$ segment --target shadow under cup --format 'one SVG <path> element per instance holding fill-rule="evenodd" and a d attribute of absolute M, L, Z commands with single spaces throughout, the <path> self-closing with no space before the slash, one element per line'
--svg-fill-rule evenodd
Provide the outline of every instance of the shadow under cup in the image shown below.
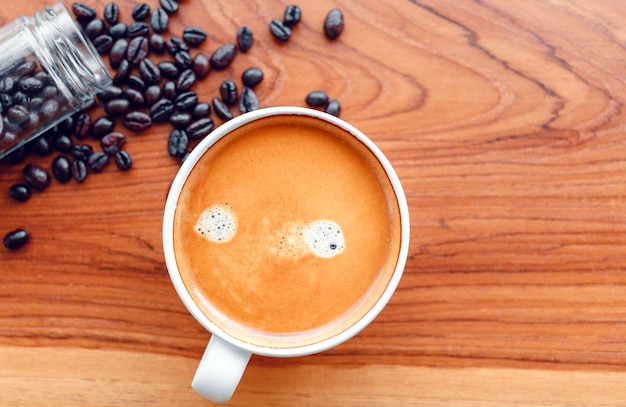
<path fill-rule="evenodd" d="M 385 306 L 399 282 L 408 250 L 409 226 L 406 199 L 395 172 L 377 147 L 360 132 L 340 119 L 314 110 L 290 107 L 263 109 L 243 115 L 222 125 L 197 146 L 180 169 L 169 194 L 164 218 L 164 247 L 169 272 L 177 292 L 191 313 L 208 330 L 234 345 L 253 353 L 274 356 L 297 356 L 322 351 L 344 341 L 364 328 Z"/>

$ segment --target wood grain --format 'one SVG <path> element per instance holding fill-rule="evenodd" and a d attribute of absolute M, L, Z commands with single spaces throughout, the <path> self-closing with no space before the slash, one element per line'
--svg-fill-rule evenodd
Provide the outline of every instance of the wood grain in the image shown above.
<path fill-rule="evenodd" d="M 275 42 L 266 27 L 272 18 L 281 17 L 287 1 L 182 0 L 180 13 L 170 21 L 170 32 L 180 34 L 186 25 L 200 25 L 210 34 L 201 51 L 209 54 L 222 43 L 233 42 L 237 28 L 247 24 L 255 34 L 254 47 L 224 71 L 215 71 L 195 88 L 202 100 L 211 100 L 223 79 L 236 79 L 249 65 L 263 68 L 266 77 L 256 90 L 262 106 L 303 105 L 306 92 L 321 88 L 342 102 L 342 117 L 371 137 L 389 157 L 405 186 L 411 213 L 412 241 L 406 271 L 396 295 L 375 322 L 352 340 L 323 354 L 287 360 L 255 357 L 232 404 L 257 405 L 623 405 L 626 367 L 626 160 L 625 5 L 622 1 L 546 0 L 515 2 L 493 0 L 448 2 L 430 1 L 323 0 L 301 4 L 304 19 L 286 45 Z M 83 185 L 55 183 L 23 204 L 0 193 L 0 234 L 21 226 L 31 231 L 31 241 L 19 251 L 0 250 L 0 405 L 47 405 L 54 395 L 62 405 L 193 405 L 202 403 L 188 385 L 209 336 L 186 312 L 170 284 L 164 264 L 160 238 L 164 198 L 179 164 L 166 153 L 168 126 L 155 126 L 146 133 L 131 135 L 126 147 L 135 160 L 131 171 L 121 174 L 111 165 L 101 174 L 90 175 Z M 343 9 L 347 26 L 338 41 L 327 41 L 320 30 L 325 15 L 333 6 Z M 0 24 L 44 8 L 45 1 L 27 0 L 1 5 Z M 0 167 L 0 190 L 21 180 L 22 165 Z M 31 156 L 25 161 L 49 166 L 52 158 Z M 135 2 L 119 1 L 126 21 Z M 106 0 L 84 0 L 101 12 Z"/>

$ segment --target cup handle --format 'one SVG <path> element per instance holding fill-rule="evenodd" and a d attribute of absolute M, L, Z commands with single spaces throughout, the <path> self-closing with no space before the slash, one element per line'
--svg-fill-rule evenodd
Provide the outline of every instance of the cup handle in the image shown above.
<path fill-rule="evenodd" d="M 241 379 L 250 358 L 252 354 L 233 345 L 214 335 L 212 335 L 194 376 L 192 383 L 192 388 L 201 395 L 210 400 L 216 402 L 226 402 L 230 399 Z"/>

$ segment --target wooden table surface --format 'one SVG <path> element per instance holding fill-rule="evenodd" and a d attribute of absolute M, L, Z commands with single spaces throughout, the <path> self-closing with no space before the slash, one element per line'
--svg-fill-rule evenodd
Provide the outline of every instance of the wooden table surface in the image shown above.
<path fill-rule="evenodd" d="M 268 22 L 282 16 L 287 1 L 181 0 L 181 10 L 170 20 L 170 33 L 179 36 L 186 25 L 205 27 L 209 39 L 196 52 L 212 53 L 218 46 L 234 41 L 236 30 L 244 24 L 252 28 L 256 42 L 247 54 L 239 53 L 228 70 L 214 72 L 193 88 L 209 102 L 224 79 L 240 80 L 241 71 L 253 65 L 262 68 L 266 77 L 256 90 L 262 106 L 303 105 L 307 92 L 320 88 L 342 103 L 342 116 L 376 141 L 396 168 L 406 190 L 411 213 L 412 238 L 406 272 L 391 303 L 371 325 L 349 342 L 322 354 L 292 359 L 273 359 L 254 356 L 231 403 L 235 406 L 286 405 L 361 406 L 365 405 L 478 406 L 617 406 L 626 404 L 626 33 L 626 5 L 622 0 L 438 1 L 323 0 L 300 3 L 304 17 L 288 42 L 280 44 L 269 35 Z M 134 158 L 132 170 L 123 173 L 110 164 L 101 174 L 91 174 L 83 184 L 52 182 L 49 188 L 21 204 L 0 193 L 0 234 L 22 226 L 32 234 L 26 246 L 14 252 L 0 248 L 0 406 L 193 406 L 210 405 L 191 389 L 190 381 L 210 335 L 187 313 L 170 283 L 163 260 L 161 222 L 165 196 L 179 165 L 167 152 L 168 125 L 159 125 L 142 134 L 129 133 L 125 148 Z M 42 157 L 31 154 L 18 165 L 0 167 L 0 190 L 20 181 L 26 162 L 49 167 L 54 155 Z M 0 23 L 44 9 L 44 0 L 23 0 L 1 4 Z M 322 34 L 323 18 L 333 6 L 343 9 L 346 29 L 337 41 L 327 41 Z M 122 20 L 129 22 L 134 1 L 120 0 Z M 106 0 L 84 0 L 101 14 Z M 153 9 L 158 1 L 146 0 Z"/>

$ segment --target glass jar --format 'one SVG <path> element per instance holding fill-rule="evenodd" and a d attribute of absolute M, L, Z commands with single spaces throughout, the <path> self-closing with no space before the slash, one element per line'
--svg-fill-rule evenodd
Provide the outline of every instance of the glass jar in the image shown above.
<path fill-rule="evenodd" d="M 100 57 L 93 45 L 70 15 L 68 9 L 60 2 L 37 13 L 32 17 L 20 17 L 0 28 L 0 158 L 51 128 L 92 101 L 95 95 L 111 82 L 111 78 Z"/>

